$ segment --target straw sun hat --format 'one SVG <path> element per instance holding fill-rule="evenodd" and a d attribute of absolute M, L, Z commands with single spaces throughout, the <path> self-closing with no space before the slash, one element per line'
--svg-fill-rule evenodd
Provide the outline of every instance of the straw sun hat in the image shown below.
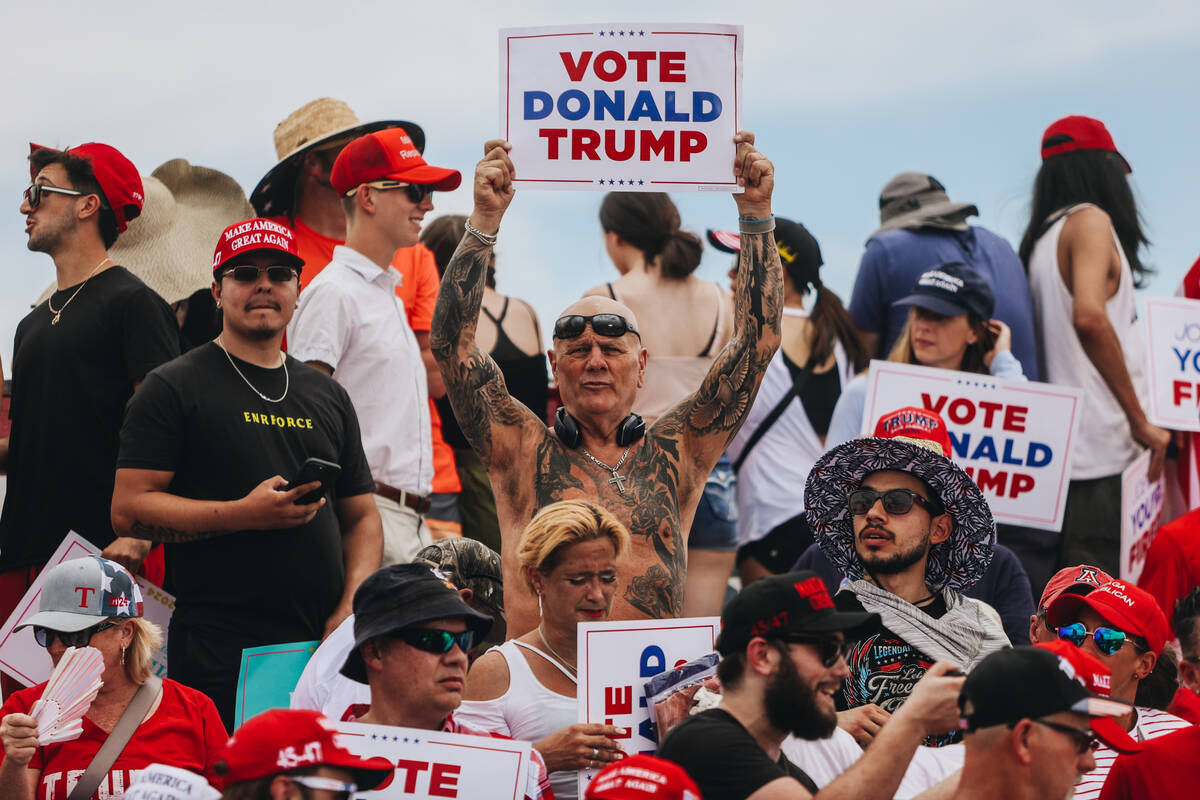
<path fill-rule="evenodd" d="M 212 248 L 218 237 L 229 224 L 254 216 L 240 185 L 231 177 L 215 169 L 193 165 L 181 158 L 168 161 L 143 178 L 145 201 L 141 215 L 132 221 L 109 250 L 112 261 L 125 267 L 143 281 L 169 304 L 188 298 L 197 291 L 210 287 L 212 282 Z M 52 283 L 42 294 L 35 305 L 45 300 L 58 286 Z"/>
<path fill-rule="evenodd" d="M 300 161 L 305 153 L 339 143 L 343 145 L 356 137 L 384 129 L 399 127 L 406 131 L 419 152 L 424 151 L 425 137 L 422 128 L 414 123 L 401 120 L 386 120 L 363 123 L 345 102 L 330 98 L 319 98 L 299 108 L 279 123 L 274 132 L 274 142 L 278 163 L 268 171 L 251 193 L 250 201 L 260 216 L 268 217 L 291 214 L 293 210 L 295 187 Z"/>

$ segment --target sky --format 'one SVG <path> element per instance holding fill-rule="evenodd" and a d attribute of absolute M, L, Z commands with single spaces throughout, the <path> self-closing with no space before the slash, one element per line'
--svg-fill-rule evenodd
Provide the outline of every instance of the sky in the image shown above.
<path fill-rule="evenodd" d="M 469 172 L 499 128 L 498 31 L 504 27 L 584 23 L 725 23 L 745 26 L 743 127 L 756 132 L 758 148 L 776 164 L 775 212 L 804 223 L 822 244 L 825 282 L 847 300 L 865 239 L 878 225 L 877 194 L 890 177 L 908 169 L 934 174 L 954 199 L 977 204 L 980 223 L 1017 244 L 1025 227 L 1042 130 L 1067 113 L 1102 118 L 1134 170 L 1131 178 L 1152 244 L 1143 258 L 1159 270 L 1142 295 L 1170 295 L 1200 251 L 1200 85 L 1200 4 L 1176 0 L 1061 2 L 787 2 L 732 3 L 610 0 L 602 7 L 572 2 L 434 3 L 328 2 L 84 2 L 65 0 L 48 7 L 21 3 L 5 9 L 0 38 L 0 184 L 11 204 L 0 219 L 0 355 L 8 373 L 16 325 L 55 274 L 49 257 L 26 250 L 19 196 L 28 182 L 28 141 L 59 147 L 100 140 L 120 148 L 146 174 L 173 157 L 225 171 L 249 191 L 276 161 L 271 136 L 276 123 L 313 98 L 328 96 L 346 101 L 362 120 L 401 118 L 416 121 L 426 130 L 426 160 Z M 546 323 L 588 287 L 617 277 L 606 256 L 597 217 L 601 193 L 519 191 L 500 230 L 498 290 L 530 300 Z M 737 213 L 730 197 L 706 194 L 674 194 L 687 229 L 734 228 Z M 469 187 L 435 196 L 435 213 L 469 213 Z M 699 275 L 723 282 L 730 257 L 707 247 Z"/>

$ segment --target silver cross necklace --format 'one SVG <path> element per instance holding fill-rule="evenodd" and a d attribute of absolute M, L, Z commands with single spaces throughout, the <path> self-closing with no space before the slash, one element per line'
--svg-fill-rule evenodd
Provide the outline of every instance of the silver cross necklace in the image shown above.
<path fill-rule="evenodd" d="M 621 457 L 615 466 L 611 466 L 597 459 L 584 447 L 580 448 L 583 455 L 595 464 L 610 472 L 612 476 L 608 482 L 610 486 L 615 484 L 621 494 L 625 494 L 625 481 L 628 477 L 628 474 L 623 477 L 618 472 L 624 463 L 630 451 L 632 445 L 628 445 Z"/>

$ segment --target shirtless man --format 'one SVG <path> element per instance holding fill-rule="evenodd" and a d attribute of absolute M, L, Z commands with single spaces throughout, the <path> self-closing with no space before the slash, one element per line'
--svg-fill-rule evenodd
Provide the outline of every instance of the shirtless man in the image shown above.
<path fill-rule="evenodd" d="M 613 619 L 678 617 L 683 609 L 687 535 L 706 478 L 748 413 L 764 370 L 780 343 L 782 272 L 772 233 L 773 165 L 754 148 L 754 135 L 745 131 L 736 136 L 735 175 L 744 192 L 734 194 L 743 241 L 735 307 L 735 331 L 698 391 L 664 414 L 641 436 L 630 417 L 647 359 L 631 310 L 607 297 L 586 297 L 567 308 L 556 324 L 550 362 L 568 420 L 553 430 L 510 395 L 494 362 L 475 345 L 475 329 L 494 237 L 515 190 L 508 142 L 490 140 L 474 177 L 474 207 L 466 233 L 444 275 L 434 316 L 431 343 L 462 429 L 487 468 L 495 491 L 501 533 L 508 637 L 520 636 L 537 625 L 536 600 L 519 576 L 515 546 L 536 510 L 555 501 L 580 498 L 599 503 L 615 514 L 633 533 L 632 551 L 620 566 L 623 584 L 612 607 Z"/>

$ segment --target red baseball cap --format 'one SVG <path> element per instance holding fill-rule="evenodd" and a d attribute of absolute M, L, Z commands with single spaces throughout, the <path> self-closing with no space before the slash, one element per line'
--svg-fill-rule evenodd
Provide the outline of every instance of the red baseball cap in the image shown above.
<path fill-rule="evenodd" d="M 403 128 L 391 128 L 367 134 L 353 140 L 342 149 L 331 170 L 330 184 L 342 196 L 363 183 L 386 179 L 431 186 L 438 191 L 451 191 L 461 184 L 461 173 L 457 170 L 435 167 L 426 163 L 417 147 Z"/>
<path fill-rule="evenodd" d="M 695 783 L 678 764 L 653 756 L 638 754 L 611 763 L 597 774 L 585 791 L 584 800 L 702 800 L 698 787 Z"/>
<path fill-rule="evenodd" d="M 142 180 L 135 166 L 122 154 L 112 146 L 100 143 L 88 143 L 60 151 L 30 142 L 30 154 L 43 149 L 55 152 L 62 152 L 87 160 L 100 187 L 105 201 L 114 214 L 119 233 L 127 230 L 127 223 L 140 215 L 144 202 L 144 192 Z M 31 179 L 36 177 L 36 169 L 31 162 Z"/>
<path fill-rule="evenodd" d="M 280 263 L 301 268 L 305 262 L 298 256 L 298 245 L 292 229 L 275 221 L 263 218 L 253 218 L 228 226 L 220 236 L 214 252 L 213 269 L 214 273 L 234 261 L 253 253 L 266 251 L 279 256 Z"/>
<path fill-rule="evenodd" d="M 948 459 L 952 458 L 951 443 L 947 427 L 939 414 L 930 410 L 913 407 L 905 407 L 889 413 L 880 418 L 877 423 L 873 434 L 875 438 L 898 439 L 939 453 Z"/>
<path fill-rule="evenodd" d="M 1087 150 L 1101 150 L 1115 153 L 1121 158 L 1127 173 L 1131 173 L 1132 169 L 1127 161 L 1116 148 L 1113 138 L 1103 123 L 1096 119 L 1079 115 L 1071 115 L 1058 120 L 1049 126 L 1042 137 L 1041 156 L 1043 160 L 1060 153 Z"/>
<path fill-rule="evenodd" d="M 327 766 L 342 768 L 352 772 L 358 791 L 371 791 L 393 775 L 394 767 L 388 759 L 380 757 L 364 759 L 351 753 L 342 746 L 339 735 L 331 722 L 319 712 L 311 710 L 271 709 L 247 720 L 228 740 L 218 755 L 218 761 L 211 769 L 219 786 L 224 789 L 232 785 L 308 767 Z"/>
<path fill-rule="evenodd" d="M 1047 611 L 1047 623 L 1056 628 L 1069 623 L 1080 607 L 1086 604 L 1108 622 L 1126 631 L 1144 637 L 1155 656 L 1160 655 L 1169 637 L 1168 625 L 1164 614 L 1154 597 L 1144 590 L 1120 580 L 1110 580 L 1085 595 L 1063 593 L 1050 604 Z"/>
<path fill-rule="evenodd" d="M 1096 567 L 1090 565 L 1082 564 L 1062 569 L 1053 575 L 1046 585 L 1039 601 L 1038 608 L 1048 608 L 1057 597 L 1065 592 L 1084 595 L 1113 579 L 1110 575 Z"/>
<path fill-rule="evenodd" d="M 1090 697 L 1082 704 L 1072 709 L 1091 715 L 1089 726 L 1104 743 L 1119 753 L 1133 753 L 1141 750 L 1145 744 L 1132 738 L 1115 718 L 1133 711 L 1133 706 L 1123 701 L 1109 699 L 1111 688 L 1111 673 L 1101 661 L 1083 650 L 1065 641 L 1037 642 L 1033 647 L 1049 651 L 1059 658 L 1059 670 L 1083 686 Z"/>

